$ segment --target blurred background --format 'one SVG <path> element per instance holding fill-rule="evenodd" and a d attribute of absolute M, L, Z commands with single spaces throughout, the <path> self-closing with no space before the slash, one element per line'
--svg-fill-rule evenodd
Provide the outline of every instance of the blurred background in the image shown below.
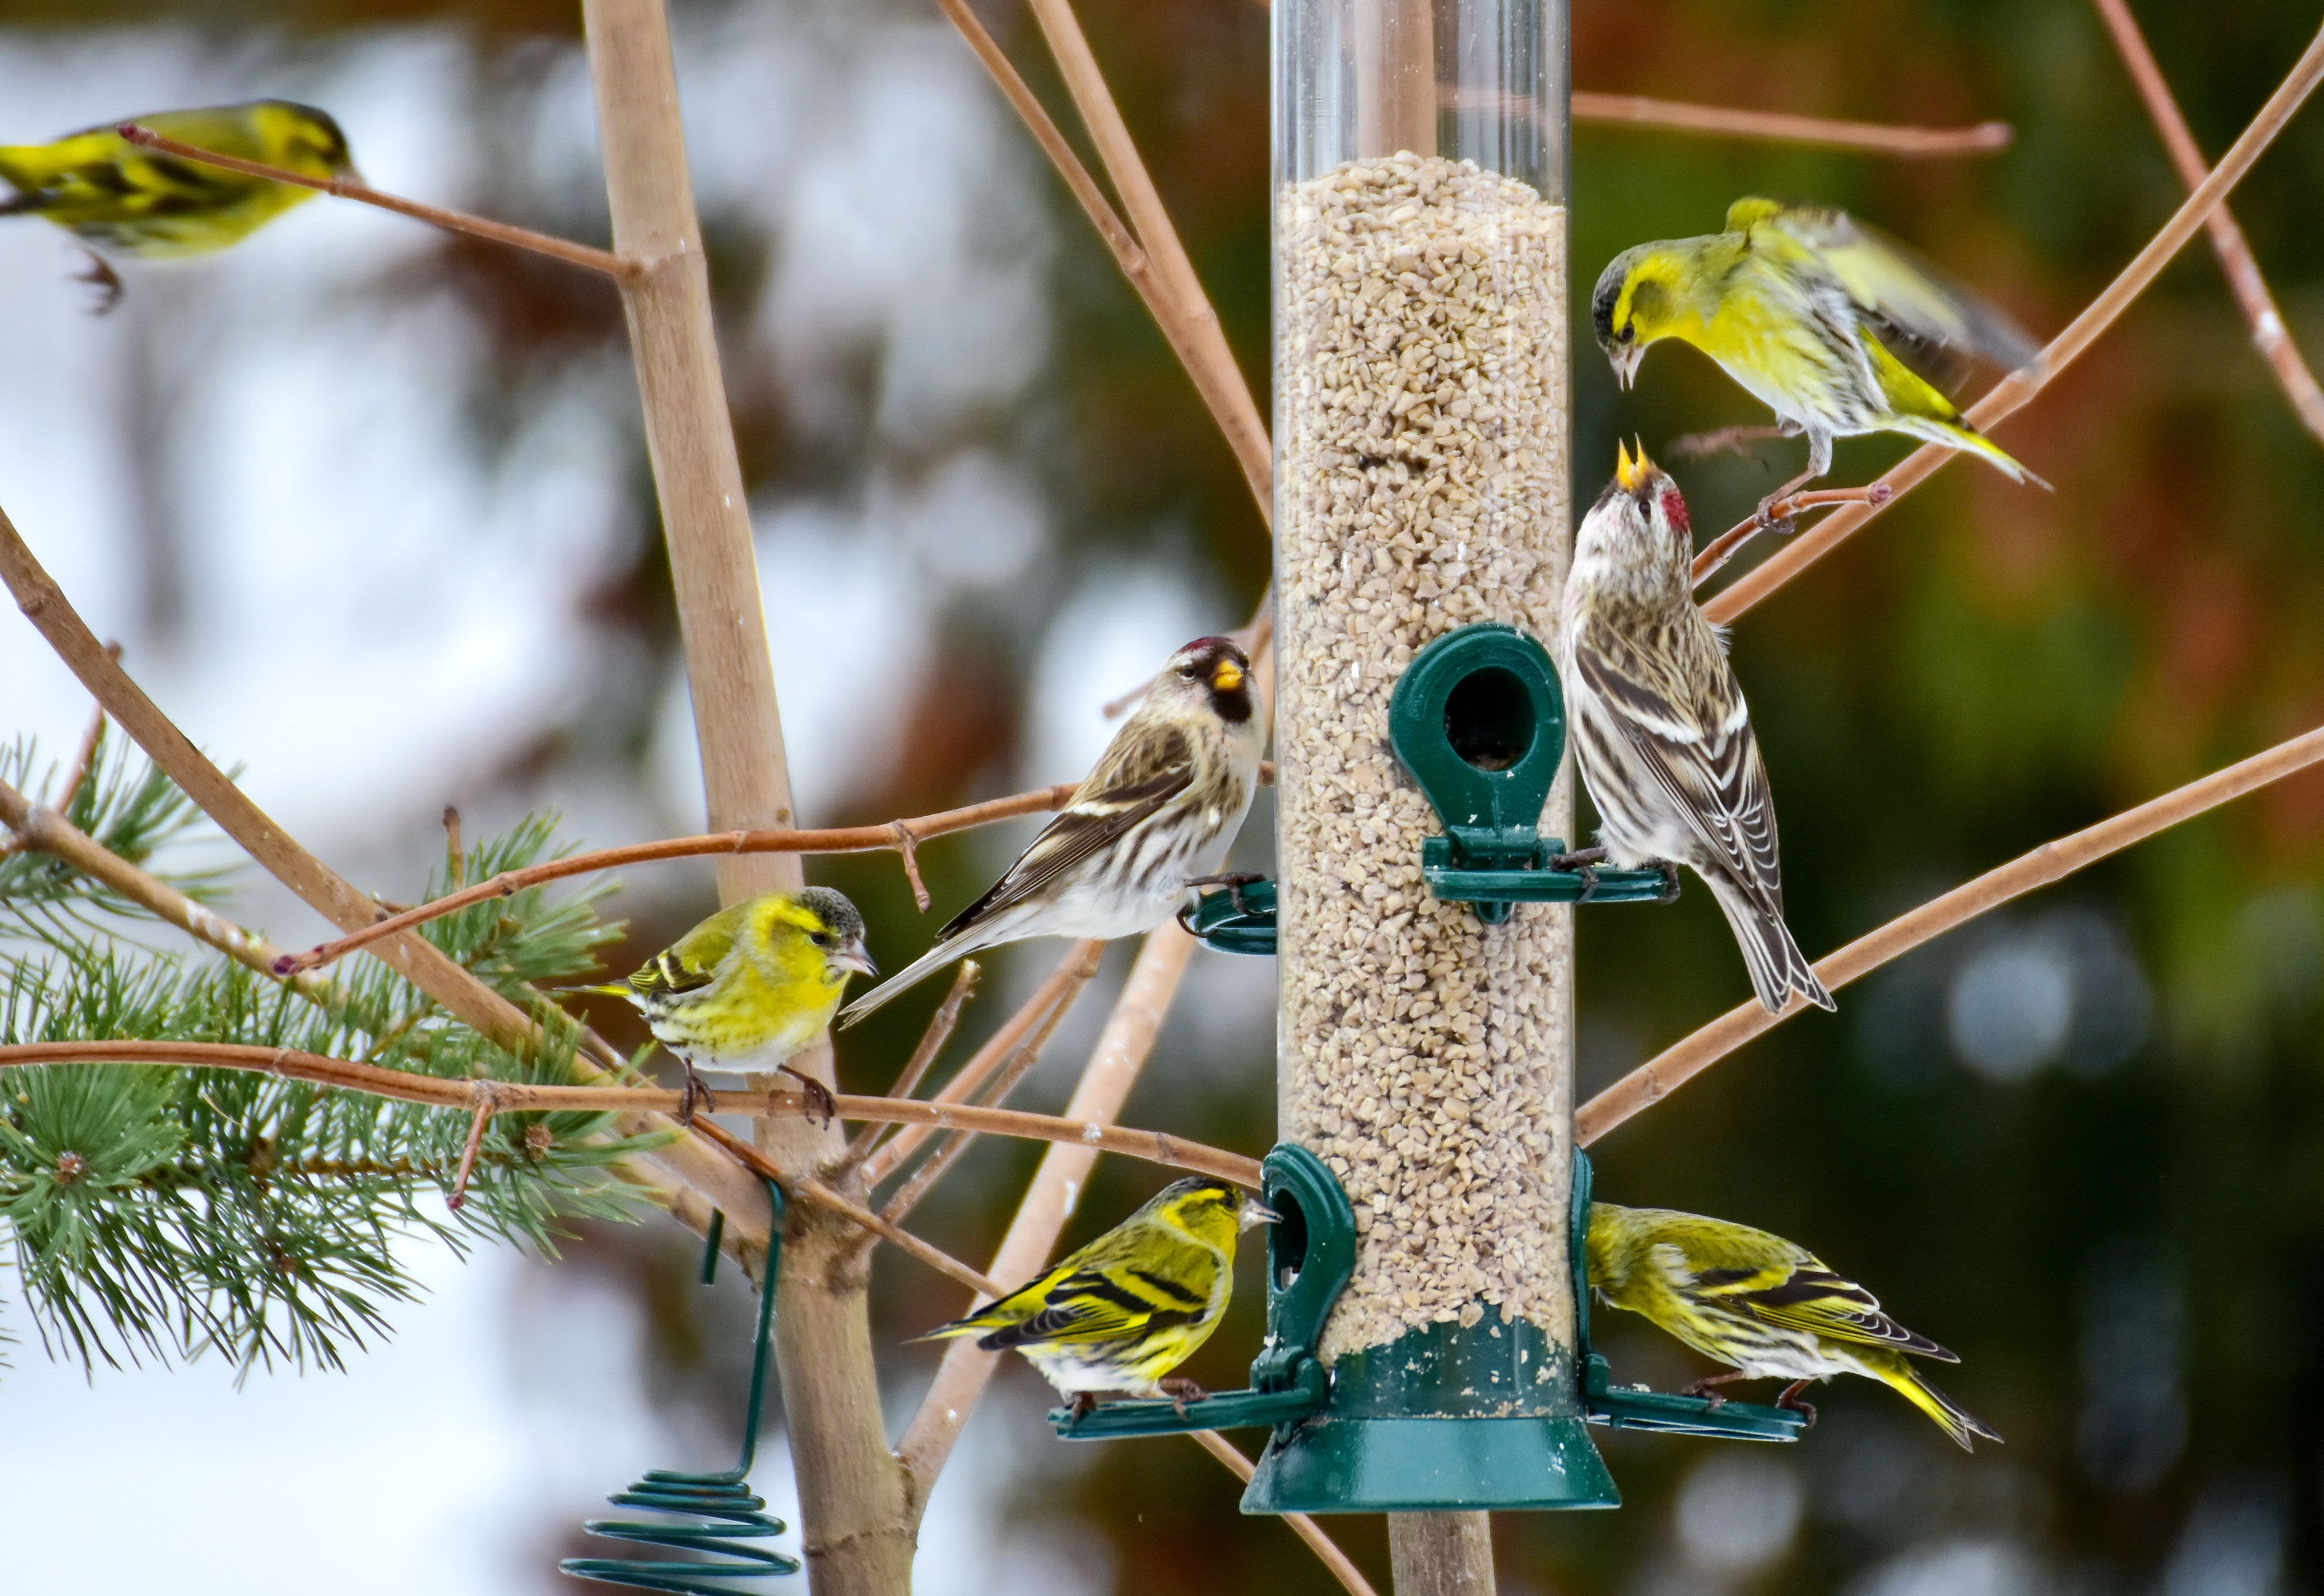
<path fill-rule="evenodd" d="M 1966 1457 L 1886 1392 L 1849 1382 L 1795 1449 L 1607 1437 L 1623 1511 L 1500 1522 L 1504 1593 L 2268 1596 L 2324 1581 L 2324 1324 L 2315 1309 L 2324 1250 L 2324 780 L 2288 781 L 1941 940 L 1771 1036 L 1597 1149 L 1603 1195 L 1754 1222 L 1804 1241 L 1965 1359 L 1943 1383 L 2010 1442 Z M 447 802 L 479 834 L 544 807 L 592 845 L 699 828 L 693 738 L 619 305 L 599 280 L 325 201 L 214 261 L 132 271 L 119 311 L 94 319 L 63 235 L 29 220 L 0 226 L 0 503 L 132 672 L 294 833 L 368 889 L 408 897 L 438 858 Z M 1080 775 L 1110 731 L 1099 709 L 1187 637 L 1241 623 L 1265 583 L 1268 542 L 1230 455 L 1136 300 L 954 32 L 912 0 L 676 0 L 680 78 L 801 814 L 809 825 L 885 819 Z M 1734 646 L 1782 801 L 1792 925 L 1818 954 L 1984 868 L 2324 719 L 2324 448 L 2293 420 L 2200 239 L 2081 364 L 2000 434 L 2056 494 L 1959 466 L 1740 623 Z M 503 1592 L 549 1591 L 600 1497 L 641 1470 L 725 1456 L 741 1408 L 749 1293 L 693 1287 L 687 1238 L 659 1223 L 586 1232 L 558 1261 L 420 1252 L 431 1291 L 346 1376 L 51 1365 L 0 1276 L 0 1528 L 14 1590 L 115 1589 L 124 1521 L 179 1591 Z M 1591 126 L 1574 140 L 1574 280 L 1637 240 L 1705 231 L 1747 191 L 1837 203 L 1890 228 L 2050 335 L 2130 257 L 2183 194 L 2093 12 L 2079 0 L 1582 0 L 1573 20 L 1577 87 L 1902 123 L 2012 122 L 2006 152 L 1926 163 Z M 576 6 L 556 0 L 8 0 L 0 6 L 0 142 L 23 142 L 154 108 L 281 94 L 333 109 L 374 183 L 597 242 L 607 232 Z M 1010 1367 L 942 1481 L 923 1540 L 923 1591 L 1325 1591 L 1329 1578 L 1278 1523 L 1238 1517 L 1234 1481 L 1184 1444 L 1055 1444 L 1029 1370 Z M 1249 374 L 1267 373 L 1267 10 L 1251 0 L 1087 0 L 1078 9 Z M 1707 896 L 1588 918 L 1582 939 L 1582 1084 L 1592 1090 L 1748 994 Z M 1272 1139 L 1272 965 L 1204 954 L 1126 1118 L 1257 1151 Z M 2138 9 L 2203 148 L 2222 152 L 2308 41 L 2311 11 L 2273 0 Z M 2233 203 L 2301 342 L 2324 356 L 2324 111 L 2309 110 Z M 1576 326 L 1579 497 L 1587 503 L 1622 431 L 1646 439 L 1763 417 L 1703 361 L 1670 353 L 1623 397 Z M 26 624 L 0 616 L 0 731 L 68 755 L 89 706 Z M 892 1424 L 908 1415 L 935 1357 L 895 1343 L 963 1309 L 958 1289 L 887 1253 L 873 1298 Z M 981 1146 L 918 1222 L 962 1257 L 989 1256 L 1033 1151 Z M 1726 526 L 1796 466 L 1789 444 L 1681 469 L 1700 526 Z M 706 869 L 633 871 L 617 901 L 644 952 L 712 906 Z M 883 964 L 927 939 L 892 859 L 815 864 L 866 907 Z M 1025 838 L 1002 827 L 922 852 L 939 917 L 964 903 Z M 938 995 L 937 983 L 846 1038 L 846 1078 L 881 1088 Z M 1018 1101 L 1056 1107 L 1126 962 L 1119 948 Z M 1599 1315 L 1618 1374 L 1673 1385 L 1706 1371 L 1649 1329 Z M 1189 1372 L 1237 1385 L 1259 1333 L 1250 1269 L 1234 1318 Z M 985 1029 L 1055 963 L 1044 946 L 1001 957 L 969 1023 Z M 1159 1184 L 1151 1169 L 1107 1164 L 1074 1230 L 1086 1237 Z M 255 878 L 234 907 L 293 946 L 321 924 Z M 1028 19 L 983 6 L 1032 81 L 1063 106 Z M 1837 481 L 1864 480 L 1903 449 L 1843 442 Z M 1379 1520 L 1330 1526 L 1384 1580 Z M 796 1504 L 779 1445 L 759 1474 L 779 1512 Z"/>

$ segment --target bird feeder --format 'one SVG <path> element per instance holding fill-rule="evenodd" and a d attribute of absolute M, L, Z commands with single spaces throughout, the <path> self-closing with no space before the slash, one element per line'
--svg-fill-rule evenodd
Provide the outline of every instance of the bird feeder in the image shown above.
<path fill-rule="evenodd" d="M 1415 1511 L 1612 1505 L 1616 1493 L 1584 1431 L 1569 1228 L 1572 1166 L 1572 915 L 1557 902 L 1460 901 L 1432 887 L 1428 869 L 1510 868 L 1471 854 L 1439 787 L 1480 787 L 1500 816 L 1537 832 L 1568 833 L 1572 795 L 1548 730 L 1556 679 L 1536 640 L 1554 641 L 1571 542 L 1566 237 L 1567 19 L 1563 0 L 1276 0 L 1274 21 L 1278 873 L 1279 1117 L 1282 1138 L 1313 1152 L 1345 1191 L 1355 1226 L 1354 1261 L 1316 1348 L 1332 1378 L 1328 1407 L 1268 1445 L 1245 1507 L 1269 1511 Z M 1399 758 L 1394 703 L 1433 641 L 1480 624 L 1470 660 L 1427 682 L 1414 740 L 1449 745 Z"/>

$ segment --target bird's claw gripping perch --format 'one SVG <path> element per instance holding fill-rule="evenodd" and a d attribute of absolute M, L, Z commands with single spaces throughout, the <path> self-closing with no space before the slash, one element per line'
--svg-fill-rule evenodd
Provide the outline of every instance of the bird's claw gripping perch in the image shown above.
<path fill-rule="evenodd" d="M 1157 1382 L 1157 1389 L 1170 1400 L 1178 1417 L 1185 1418 L 1189 1401 L 1201 1399 L 1209 1395 L 1204 1388 L 1189 1377 L 1170 1374 Z"/>
<path fill-rule="evenodd" d="M 789 1075 L 800 1084 L 807 1115 L 820 1130 L 827 1128 L 836 1117 L 836 1100 L 831 1090 L 821 1082 L 788 1065 L 777 1066 L 778 1072 Z"/>
<path fill-rule="evenodd" d="M 1678 865 L 1674 862 L 1665 860 L 1655 862 L 1654 868 L 1662 875 L 1665 884 L 1656 899 L 1657 903 L 1667 904 L 1677 901 L 1681 894 L 1681 881 Z"/>
<path fill-rule="evenodd" d="M 681 1088 L 681 1102 L 675 1120 L 679 1126 L 690 1130 L 698 1110 L 717 1111 L 715 1096 L 689 1061 L 681 1060 L 684 1079 Z"/>
<path fill-rule="evenodd" d="M 1252 872 L 1222 872 L 1191 879 L 1185 884 L 1192 890 L 1223 887 L 1228 890 L 1232 907 L 1238 915 L 1246 916 L 1251 912 L 1243 896 L 1243 889 L 1267 880 L 1263 874 Z M 1185 926 L 1185 911 L 1181 911 L 1181 925 Z"/>
<path fill-rule="evenodd" d="M 1803 1416 L 1805 1429 L 1812 1429 L 1817 1422 L 1817 1410 L 1813 1406 L 1802 1399 L 1800 1394 L 1811 1382 L 1805 1379 L 1794 1381 L 1786 1387 L 1775 1404 L 1778 1408 L 1799 1413 Z"/>
<path fill-rule="evenodd" d="M 1607 851 L 1602 845 L 1561 853 L 1548 861 L 1550 870 L 1580 874 L 1583 881 L 1582 893 L 1573 901 L 1578 905 L 1591 903 L 1601 886 L 1596 866 L 1607 858 Z"/>
<path fill-rule="evenodd" d="M 75 281 L 89 284 L 97 291 L 96 300 L 90 309 L 90 314 L 98 317 L 109 315 L 119 304 L 125 287 L 115 268 L 100 255 L 89 251 L 87 268 L 74 274 Z"/>

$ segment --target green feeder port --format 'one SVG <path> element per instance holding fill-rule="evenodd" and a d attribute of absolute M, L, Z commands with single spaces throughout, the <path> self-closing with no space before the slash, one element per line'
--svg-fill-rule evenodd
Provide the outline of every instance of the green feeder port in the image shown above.
<path fill-rule="evenodd" d="M 1608 1360 L 1592 1350 L 1590 1336 L 1591 1294 L 1587 1276 L 1587 1237 L 1593 1172 L 1588 1156 L 1576 1149 L 1570 1252 L 1574 1261 L 1577 1344 L 1583 1365 L 1582 1398 L 1588 1422 L 1611 1428 L 1726 1439 L 1795 1442 L 1805 1428 L 1806 1417 L 1800 1412 L 1777 1407 L 1613 1385 Z"/>
<path fill-rule="evenodd" d="M 1433 1324 L 1384 1346 L 1345 1356 L 1327 1370 L 1316 1354 L 1324 1324 L 1354 1266 L 1354 1214 L 1331 1171 L 1304 1148 L 1283 1143 L 1264 1160 L 1263 1199 L 1283 1217 L 1268 1232 L 1267 1338 L 1247 1388 L 1190 1400 L 1132 1399 L 1049 1414 L 1061 1439 L 1096 1440 L 1264 1426 L 1275 1431 L 1241 1505 L 1248 1513 L 1615 1508 L 1620 1499 L 1582 1425 L 1735 1440 L 1794 1442 L 1804 1429 L 1804 1415 L 1775 1407 L 1614 1385 L 1607 1360 L 1591 1348 L 1586 1241 L 1592 1172 L 1587 1155 L 1576 1153 L 1572 1233 L 1580 1371 L 1531 1324 L 1490 1312 L 1477 1325 Z"/>
<path fill-rule="evenodd" d="M 1506 922 L 1515 902 L 1672 902 L 1679 890 L 1674 871 L 1557 868 L 1566 851 L 1563 839 L 1542 836 L 1537 826 L 1564 752 L 1565 717 L 1561 684 L 1548 651 L 1537 640 L 1512 626 L 1490 623 L 1468 625 L 1440 636 L 1420 650 L 1398 680 L 1389 706 L 1390 739 L 1400 761 L 1434 807 L 1446 829 L 1424 844 L 1422 879 L 1438 899 L 1471 903 L 1485 923 Z"/>

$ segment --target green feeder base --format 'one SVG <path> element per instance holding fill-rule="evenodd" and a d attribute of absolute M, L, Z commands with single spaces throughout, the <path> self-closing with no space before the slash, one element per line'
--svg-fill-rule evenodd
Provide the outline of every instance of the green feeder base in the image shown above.
<path fill-rule="evenodd" d="M 1570 1354 L 1553 1347 L 1537 1327 L 1489 1307 L 1477 1325 L 1430 1324 L 1387 1344 L 1343 1356 L 1333 1365 L 1332 1405 L 1316 1417 L 1277 1429 L 1241 1500 L 1245 1513 L 1576 1509 L 1618 1507 L 1620 1497 L 1588 1435 Z"/>
<path fill-rule="evenodd" d="M 1620 1498 L 1580 1418 L 1439 1418 L 1317 1419 L 1299 1426 L 1287 1440 L 1272 1438 L 1240 1502 L 1245 1514 L 1610 1508 L 1619 1507 Z"/>

